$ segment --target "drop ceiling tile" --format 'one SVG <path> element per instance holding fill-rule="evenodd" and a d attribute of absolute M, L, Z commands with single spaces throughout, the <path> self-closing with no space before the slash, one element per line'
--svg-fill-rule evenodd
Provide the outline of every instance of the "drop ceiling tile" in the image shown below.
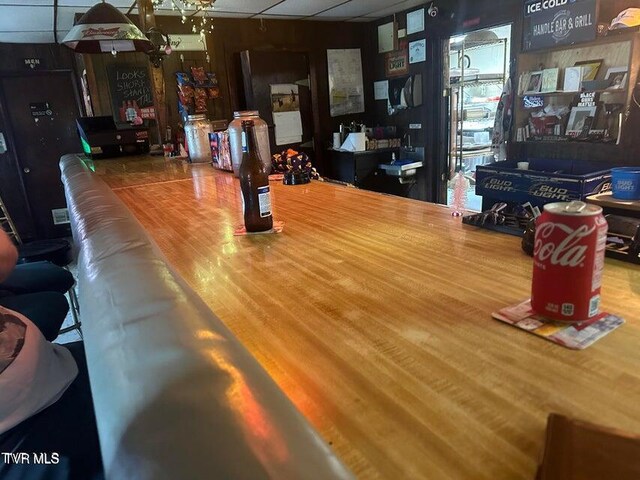
<path fill-rule="evenodd" d="M 157 18 L 160 17 L 170 17 L 181 16 L 181 14 L 179 10 L 175 10 L 160 8 L 154 8 L 155 14 Z M 162 24 L 161 20 L 159 23 Z"/>
<path fill-rule="evenodd" d="M 46 31 L 28 32 L 24 31 L 22 32 L 13 32 L 9 33 L 5 32 L 0 32 L 0 43 L 54 43 L 54 36 L 52 31 Z M 59 38 L 63 38 L 61 35 Z"/>
<path fill-rule="evenodd" d="M 251 13 L 239 13 L 235 12 L 219 11 L 215 10 L 211 13 L 208 14 L 212 16 L 220 18 L 248 18 L 254 15 Z"/>
<path fill-rule="evenodd" d="M 316 21 L 329 22 L 333 21 L 336 22 L 340 22 L 345 21 L 350 19 L 350 17 L 328 17 L 310 16 L 312 17 L 307 17 L 303 19 L 306 21 Z"/>
<path fill-rule="evenodd" d="M 401 12 L 405 10 L 411 9 L 419 6 L 424 7 L 424 0 L 407 0 L 395 5 L 379 10 L 375 11 L 370 14 L 366 15 L 368 17 L 379 18 L 392 15 L 395 13 Z M 426 12 L 427 8 L 425 8 L 425 16 Z"/>
<path fill-rule="evenodd" d="M 279 3 L 279 0 L 216 0 L 214 6 L 214 10 L 218 10 L 222 12 L 241 13 L 260 13 Z"/>
<path fill-rule="evenodd" d="M 81 11 L 86 11 L 99 2 L 99 0 L 59 0 L 58 5 L 61 6 L 70 6 L 83 7 Z M 108 3 L 114 6 L 128 9 L 134 2 L 134 0 L 108 0 Z"/>
<path fill-rule="evenodd" d="M 46 6 L 0 6 L 0 32 L 10 32 L 29 31 L 33 32 L 42 31 L 53 31 L 53 8 Z"/>
<path fill-rule="evenodd" d="M 53 6 L 53 0 L 0 0 L 0 6 L 3 5 L 29 6 L 42 5 L 48 5 Z"/>
<path fill-rule="evenodd" d="M 58 7 L 58 30 L 70 30 L 73 26 L 76 13 L 83 13 L 86 11 L 84 9 L 77 7 Z"/>
<path fill-rule="evenodd" d="M 254 15 L 253 14 L 247 13 L 239 13 L 223 12 L 213 11 L 208 14 L 208 16 L 216 18 L 248 18 Z M 155 9 L 156 17 L 160 18 L 159 23 L 162 24 L 161 17 L 177 17 L 181 16 L 181 12 L 177 10 L 165 9 Z M 136 14 L 137 10 L 133 10 Z"/>
<path fill-rule="evenodd" d="M 310 16 L 320 12 L 347 2 L 349 0 L 284 0 L 283 2 L 278 4 L 263 13 L 270 14 L 287 15 Z"/>
<path fill-rule="evenodd" d="M 259 19 L 262 18 L 266 20 L 266 19 L 279 20 L 290 20 L 303 19 L 304 17 L 305 16 L 285 15 L 273 15 L 265 13 L 263 14 L 258 14 L 251 18 L 255 18 Z"/>
<path fill-rule="evenodd" d="M 351 18 L 346 21 L 350 22 L 371 22 L 377 19 L 377 17 L 354 17 L 356 18 Z"/>
<path fill-rule="evenodd" d="M 350 2 L 343 4 L 319 14 L 318 16 L 350 17 L 366 16 L 377 10 L 379 10 L 402 2 L 386 0 L 351 0 Z"/>

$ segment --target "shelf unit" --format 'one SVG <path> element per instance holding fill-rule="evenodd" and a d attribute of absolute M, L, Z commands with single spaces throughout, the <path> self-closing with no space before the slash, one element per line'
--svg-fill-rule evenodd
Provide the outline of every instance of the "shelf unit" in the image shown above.
<path fill-rule="evenodd" d="M 602 60 L 596 79 L 603 80 L 610 68 L 627 66 L 627 81 L 624 89 L 606 89 L 588 90 L 599 95 L 599 113 L 596 118 L 597 124 L 592 130 L 601 130 L 607 128 L 602 111 L 602 104 L 619 104 L 623 106 L 620 112 L 624 119 L 632 101 L 633 87 L 638 79 L 638 67 L 640 63 L 640 46 L 638 29 L 634 28 L 627 32 L 614 32 L 605 37 L 600 37 L 589 43 L 521 53 L 518 58 L 518 79 L 523 72 L 539 71 L 548 68 L 560 68 L 559 86 L 563 85 L 564 68 L 575 66 L 576 62 L 592 60 Z M 542 140 L 533 140 L 517 141 L 517 130 L 529 124 L 530 113 L 544 107 L 524 108 L 523 101 L 524 96 L 541 96 L 544 100 L 544 106 L 574 106 L 581 92 L 554 91 L 556 92 L 525 93 L 519 92 L 516 98 L 514 126 L 512 133 L 512 140 L 517 143 L 537 143 Z M 546 141 L 553 142 L 546 134 Z M 566 128 L 566 117 L 562 126 Z"/>

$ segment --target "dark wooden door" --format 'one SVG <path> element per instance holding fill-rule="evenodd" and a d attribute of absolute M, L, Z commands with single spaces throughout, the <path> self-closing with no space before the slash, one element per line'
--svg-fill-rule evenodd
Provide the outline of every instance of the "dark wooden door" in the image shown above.
<path fill-rule="evenodd" d="M 269 125 L 270 141 L 272 153 L 282 151 L 290 147 L 299 149 L 301 144 L 308 144 L 301 150 L 313 149 L 314 128 L 311 93 L 309 83 L 309 65 L 307 53 L 272 51 L 246 51 L 241 54 L 244 89 L 246 105 L 248 110 L 258 110 L 262 119 Z M 298 86 L 299 104 L 303 134 L 301 143 L 285 145 L 276 145 L 271 92 L 271 85 L 280 85 L 283 84 L 294 84 Z"/>
<path fill-rule="evenodd" d="M 8 149 L 15 158 L 15 164 L 23 186 L 30 212 L 11 211 L 10 214 L 18 220 L 18 225 L 27 223 L 19 216 L 31 214 L 36 238 L 54 238 L 68 235 L 70 231 L 68 224 L 60 223 L 59 216 L 54 223 L 53 211 L 66 208 L 66 204 L 58 165 L 61 155 L 82 151 L 77 133 L 75 120 L 80 114 L 78 100 L 71 72 L 45 72 L 41 74 L 0 77 L 0 102 L 3 106 L 4 117 L 2 123 L 9 127 L 5 133 Z"/>

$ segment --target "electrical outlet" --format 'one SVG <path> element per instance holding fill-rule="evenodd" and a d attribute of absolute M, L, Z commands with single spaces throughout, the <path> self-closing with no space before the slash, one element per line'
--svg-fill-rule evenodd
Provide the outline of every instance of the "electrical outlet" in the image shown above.
<path fill-rule="evenodd" d="M 54 225 L 69 224 L 70 220 L 68 210 L 67 208 L 63 208 L 59 209 L 52 209 L 52 214 Z"/>

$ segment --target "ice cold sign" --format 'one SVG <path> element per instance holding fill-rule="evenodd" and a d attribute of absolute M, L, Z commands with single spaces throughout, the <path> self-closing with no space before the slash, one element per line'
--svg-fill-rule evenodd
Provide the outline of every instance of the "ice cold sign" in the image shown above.
<path fill-rule="evenodd" d="M 525 7 L 524 50 L 533 50 L 594 40 L 596 36 L 596 0 L 546 0 L 534 2 L 526 2 Z"/>

